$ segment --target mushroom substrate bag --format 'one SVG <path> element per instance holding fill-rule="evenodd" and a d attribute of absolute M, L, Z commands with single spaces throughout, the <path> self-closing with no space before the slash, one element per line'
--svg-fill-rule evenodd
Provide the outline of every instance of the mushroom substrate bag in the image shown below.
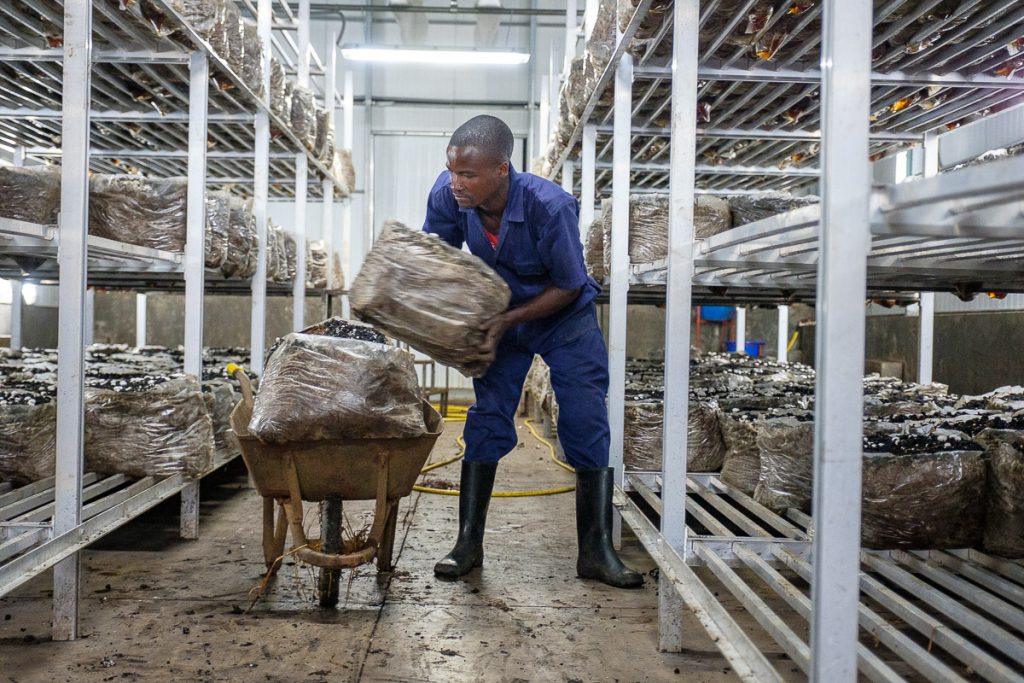
<path fill-rule="evenodd" d="M 52 225 L 57 223 L 60 204 L 61 186 L 61 176 L 59 170 L 48 167 L 25 168 L 0 166 L 0 217 L 24 221 L 37 224 Z"/>
<path fill-rule="evenodd" d="M 396 221 L 388 221 L 366 258 L 363 266 L 352 285 L 350 296 L 352 310 L 358 319 L 371 323 L 395 338 L 405 342 L 439 362 L 455 368 L 467 376 L 480 377 L 486 370 L 486 364 L 472 359 L 484 341 L 481 325 L 507 309 L 511 296 L 509 288 L 498 274 L 477 257 L 452 247 L 433 235 L 411 229 Z"/>
<path fill-rule="evenodd" d="M 986 514 L 983 541 L 985 551 L 1009 558 L 1024 558 L 1024 434 L 1015 430 L 986 429 L 975 437 L 978 442 L 986 447 L 988 457 L 989 479 Z"/>
<path fill-rule="evenodd" d="M 426 429 L 422 413 L 420 393 L 411 354 L 387 344 L 293 332 L 285 337 L 270 356 L 256 397 L 249 431 L 265 443 L 280 444 L 299 441 L 315 441 L 345 438 L 412 438 L 422 435 Z"/>
<path fill-rule="evenodd" d="M 184 252 L 186 232 L 187 178 L 156 179 L 133 175 L 117 175 L 95 174 L 89 178 L 89 234 L 135 245 L 175 252 Z"/>

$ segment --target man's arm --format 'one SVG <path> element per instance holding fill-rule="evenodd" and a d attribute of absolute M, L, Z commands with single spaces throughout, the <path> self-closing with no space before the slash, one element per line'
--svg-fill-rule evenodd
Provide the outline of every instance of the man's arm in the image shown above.
<path fill-rule="evenodd" d="M 488 363 L 493 362 L 498 344 L 506 331 L 515 325 L 553 315 L 575 301 L 579 294 L 581 288 L 563 289 L 551 286 L 536 297 L 521 306 L 509 310 L 492 318 L 481 326 L 481 331 L 485 332 L 485 339 L 480 348 L 479 360 Z"/>

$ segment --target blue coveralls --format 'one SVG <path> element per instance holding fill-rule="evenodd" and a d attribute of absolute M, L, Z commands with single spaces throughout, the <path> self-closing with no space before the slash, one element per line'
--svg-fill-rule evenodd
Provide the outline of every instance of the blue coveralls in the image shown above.
<path fill-rule="evenodd" d="M 436 234 L 457 249 L 468 243 L 470 251 L 494 269 L 511 288 L 511 309 L 530 301 L 552 285 L 564 289 L 581 289 L 575 301 L 551 316 L 511 327 L 499 342 L 495 360 L 483 377 L 474 380 L 476 403 L 470 408 L 464 431 L 467 461 L 495 462 L 512 450 L 519 442 L 514 420 L 525 378 L 535 354 L 540 354 L 550 368 L 551 382 L 559 407 L 558 434 L 568 461 L 577 469 L 608 466 L 609 432 L 606 399 L 608 387 L 607 351 L 597 321 L 594 300 L 601 288 L 585 271 L 578 225 L 579 208 L 575 198 L 550 181 L 527 173 L 517 173 L 510 165 L 507 202 L 501 222 L 497 247 L 490 246 L 476 209 L 460 209 L 451 191 L 449 171 L 440 174 L 429 194 L 424 231 Z"/>

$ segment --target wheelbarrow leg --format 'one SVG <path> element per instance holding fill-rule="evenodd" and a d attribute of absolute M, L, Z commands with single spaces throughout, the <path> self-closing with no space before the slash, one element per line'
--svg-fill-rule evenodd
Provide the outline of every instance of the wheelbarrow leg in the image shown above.
<path fill-rule="evenodd" d="M 377 560 L 378 573 L 389 572 L 393 569 L 392 557 L 397 524 L 399 500 L 388 501 L 388 506 L 387 519 L 384 526 L 380 543 Z"/>
<path fill-rule="evenodd" d="M 340 496 L 334 495 L 328 495 L 321 504 L 322 529 L 321 534 L 321 551 L 325 553 L 337 554 L 342 551 L 342 500 Z M 341 570 L 324 567 L 319 569 L 318 586 L 319 603 L 321 607 L 333 607 L 337 605 L 339 597 Z"/>
<path fill-rule="evenodd" d="M 283 509 L 278 511 L 275 521 L 275 511 L 277 504 L 273 498 L 263 498 L 263 537 L 262 542 L 265 564 L 272 574 L 277 572 L 278 561 L 283 555 L 286 541 L 288 521 Z"/>

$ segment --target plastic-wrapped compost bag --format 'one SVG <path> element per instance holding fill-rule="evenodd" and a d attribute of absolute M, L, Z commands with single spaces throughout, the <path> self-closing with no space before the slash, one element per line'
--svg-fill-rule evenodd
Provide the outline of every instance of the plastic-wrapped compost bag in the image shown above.
<path fill-rule="evenodd" d="M 328 259 L 325 244 L 321 239 L 317 241 L 307 241 L 306 245 L 307 251 L 307 257 L 306 261 L 307 271 L 307 286 L 313 288 L 326 288 L 328 284 Z"/>
<path fill-rule="evenodd" d="M 175 252 L 184 252 L 186 230 L 187 178 L 154 179 L 133 175 L 117 175 L 93 174 L 89 181 L 89 234 L 135 245 Z"/>
<path fill-rule="evenodd" d="M 759 453 L 760 473 L 753 497 L 758 502 L 772 510 L 781 511 L 791 507 L 805 511 L 810 510 L 813 480 L 813 441 L 814 425 L 811 414 L 804 418 L 786 417 L 764 420 L 759 427 L 756 442 Z"/>
<path fill-rule="evenodd" d="M 163 476 L 182 472 L 193 477 L 209 470 L 214 444 L 213 426 L 198 381 L 191 377 L 176 377 L 139 391 L 117 391 L 86 386 L 85 399 L 85 456 L 87 469 L 105 473 L 121 473 L 133 476 Z"/>
<path fill-rule="evenodd" d="M 224 380 L 204 381 L 202 388 L 207 410 L 211 418 L 215 448 L 218 453 L 228 455 L 240 454 L 240 450 L 236 439 L 230 433 L 230 415 L 239 399 L 239 394 L 235 389 L 232 381 Z"/>
<path fill-rule="evenodd" d="M 987 473 L 985 454 L 964 435 L 956 432 L 936 430 L 922 439 L 921 435 L 891 436 L 886 447 L 895 452 L 865 452 L 864 457 L 862 492 L 862 542 L 865 547 L 881 549 L 905 548 L 932 549 L 971 547 L 982 538 L 985 514 Z"/>
<path fill-rule="evenodd" d="M 29 222 L 37 224 L 52 225 L 57 223 L 60 205 L 61 183 L 60 170 L 48 167 L 37 167 L 31 168 L 0 166 L 0 217 Z"/>
<path fill-rule="evenodd" d="M 232 197 L 230 203 L 229 212 L 229 233 L 228 246 L 222 271 L 226 277 L 249 278 L 255 273 L 256 261 L 250 258 L 254 248 L 258 249 L 254 215 L 248 210 L 244 202 L 240 199 Z"/>
<path fill-rule="evenodd" d="M 274 115 L 287 121 L 290 117 L 292 88 L 281 63 L 275 58 L 271 58 L 270 87 L 270 107 Z"/>
<path fill-rule="evenodd" d="M 5 393 L 3 404 L 0 408 L 0 479 L 21 483 L 36 481 L 55 475 L 56 404 L 48 399 L 41 399 L 26 392 L 9 391 Z"/>
<path fill-rule="evenodd" d="M 740 195 L 728 197 L 728 202 L 731 210 L 733 227 L 737 227 L 798 208 L 818 203 L 818 198 L 813 196 L 797 197 L 781 191 L 754 195 Z"/>
<path fill-rule="evenodd" d="M 720 425 L 725 448 L 722 469 L 721 480 L 749 495 L 753 495 L 760 476 L 760 454 L 756 442 L 759 413 L 736 411 L 723 411 L 720 415 Z"/>
<path fill-rule="evenodd" d="M 987 449 L 989 474 L 987 509 L 983 538 L 985 551 L 1009 558 L 1024 558 L 1024 433 L 1014 430 L 985 429 L 974 438 Z"/>
<path fill-rule="evenodd" d="M 292 105 L 290 115 L 291 127 L 293 132 L 306 147 L 312 150 L 316 141 L 316 109 L 314 93 L 306 87 L 297 85 L 293 87 L 292 98 Z"/>
<path fill-rule="evenodd" d="M 249 430 L 264 443 L 281 443 L 346 438 L 411 438 L 425 433 L 419 388 L 411 354 L 382 343 L 298 333 L 292 333 L 285 337 L 270 356 L 255 403 Z"/>
<path fill-rule="evenodd" d="M 450 246 L 434 235 L 411 229 L 394 220 L 386 223 L 351 287 L 350 298 L 352 309 L 357 318 L 373 324 L 394 337 L 409 344 L 437 361 L 455 368 L 467 376 L 480 377 L 487 369 L 481 361 L 467 359 L 476 354 L 485 337 L 479 326 L 508 308 L 511 294 L 507 284 L 479 258 Z"/>
<path fill-rule="evenodd" d="M 587 233 L 585 252 L 585 261 L 589 275 L 601 284 L 607 276 L 604 261 L 604 235 L 602 219 L 598 218 L 592 222 Z"/>
<path fill-rule="evenodd" d="M 224 265 L 229 247 L 230 231 L 230 206 L 231 198 L 229 194 L 224 192 L 208 192 L 206 199 L 205 263 L 205 267 L 213 269 L 220 268 Z"/>
<path fill-rule="evenodd" d="M 251 22 L 243 22 L 243 61 L 241 65 L 241 77 L 255 94 L 259 97 L 263 97 L 264 93 L 263 73 L 264 65 L 264 55 L 256 24 Z"/>

